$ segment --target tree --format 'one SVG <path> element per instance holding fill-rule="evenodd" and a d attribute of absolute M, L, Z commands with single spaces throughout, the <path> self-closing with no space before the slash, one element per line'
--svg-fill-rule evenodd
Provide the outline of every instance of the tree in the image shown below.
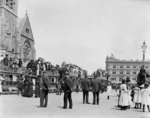
<path fill-rule="evenodd" d="M 139 73 L 138 72 L 137 81 L 137 85 L 139 86 L 145 83 L 146 77 L 146 71 L 144 67 L 145 66 L 142 66 Z"/>

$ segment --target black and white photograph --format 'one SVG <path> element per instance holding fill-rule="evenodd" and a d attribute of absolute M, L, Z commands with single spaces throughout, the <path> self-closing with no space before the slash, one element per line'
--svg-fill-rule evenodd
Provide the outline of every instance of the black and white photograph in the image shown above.
<path fill-rule="evenodd" d="M 0 0 L 0 118 L 150 118 L 150 0 Z"/>

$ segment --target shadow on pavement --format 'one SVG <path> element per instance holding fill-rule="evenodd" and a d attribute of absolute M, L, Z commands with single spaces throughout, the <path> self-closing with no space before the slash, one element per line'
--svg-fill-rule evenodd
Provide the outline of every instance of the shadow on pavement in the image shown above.
<path fill-rule="evenodd" d="M 39 105 L 35 107 L 40 108 L 41 108 Z"/>
<path fill-rule="evenodd" d="M 90 103 L 89 103 L 77 102 L 79 104 L 92 104 Z"/>
<path fill-rule="evenodd" d="M 63 106 L 56 106 L 59 108 L 63 109 Z"/>
<path fill-rule="evenodd" d="M 120 107 L 116 106 L 115 106 L 112 108 L 110 109 L 116 110 L 120 110 Z"/>
<path fill-rule="evenodd" d="M 145 113 L 147 112 L 143 112 L 143 110 L 134 110 L 132 111 L 139 112 Z"/>

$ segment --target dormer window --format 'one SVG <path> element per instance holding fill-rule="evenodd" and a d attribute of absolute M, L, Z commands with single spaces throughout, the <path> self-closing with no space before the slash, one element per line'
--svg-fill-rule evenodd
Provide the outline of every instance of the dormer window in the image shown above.
<path fill-rule="evenodd" d="M 6 6 L 8 6 L 8 0 L 6 0 Z"/>

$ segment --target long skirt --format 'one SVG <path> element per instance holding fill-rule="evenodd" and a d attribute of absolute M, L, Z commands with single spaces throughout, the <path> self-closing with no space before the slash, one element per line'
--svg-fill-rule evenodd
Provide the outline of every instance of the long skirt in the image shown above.
<path fill-rule="evenodd" d="M 25 86 L 23 90 L 23 96 L 26 97 L 27 97 L 28 91 L 28 86 Z"/>
<path fill-rule="evenodd" d="M 132 105 L 132 98 L 129 94 L 128 96 L 128 102 L 131 107 Z"/>
<path fill-rule="evenodd" d="M 127 100 L 129 100 L 127 92 L 126 92 L 122 90 L 121 89 L 121 93 L 119 103 L 120 106 L 124 107 L 129 105 L 129 101 Z"/>
<path fill-rule="evenodd" d="M 148 91 L 144 91 L 143 93 L 142 104 L 145 105 L 150 105 L 150 97 Z"/>
<path fill-rule="evenodd" d="M 135 102 L 140 103 L 142 102 L 142 96 L 140 90 L 139 93 L 137 95 L 137 101 Z"/>
<path fill-rule="evenodd" d="M 33 86 L 32 85 L 28 87 L 28 90 L 27 97 L 33 97 Z"/>
<path fill-rule="evenodd" d="M 134 95 L 133 102 L 136 103 L 137 103 L 137 99 L 138 95 L 136 92 Z"/>

